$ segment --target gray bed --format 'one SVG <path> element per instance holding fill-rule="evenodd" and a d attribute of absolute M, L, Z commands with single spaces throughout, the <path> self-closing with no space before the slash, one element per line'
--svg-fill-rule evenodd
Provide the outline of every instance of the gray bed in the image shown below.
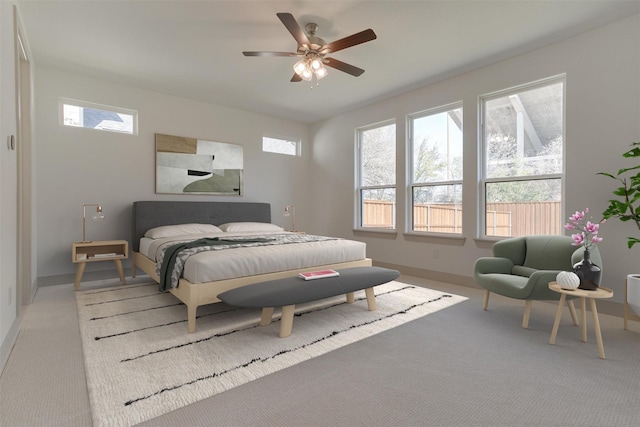
<path fill-rule="evenodd" d="M 133 203 L 133 235 L 132 246 L 133 276 L 134 278 L 138 267 L 159 283 L 160 279 L 156 273 L 156 262 L 139 252 L 139 242 L 147 230 L 158 226 L 195 223 L 219 225 L 230 222 L 271 222 L 271 207 L 269 203 L 246 202 L 191 202 L 169 201 L 138 201 Z M 192 283 L 184 278 L 180 279 L 178 287 L 168 290 L 187 306 L 188 324 L 188 332 L 195 332 L 196 311 L 198 306 L 219 302 L 217 295 L 228 290 L 247 285 L 296 275 L 300 272 L 310 269 L 304 268 L 234 278 L 203 283 Z M 361 260 L 314 266 L 320 268 L 346 268 L 371 265 L 371 260 L 366 257 Z"/>

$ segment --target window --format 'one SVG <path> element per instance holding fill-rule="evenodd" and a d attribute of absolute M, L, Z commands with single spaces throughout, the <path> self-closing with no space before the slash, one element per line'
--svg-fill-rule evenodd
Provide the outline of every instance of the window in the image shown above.
<path fill-rule="evenodd" d="M 73 100 L 61 99 L 60 101 L 62 125 L 67 126 L 78 127 L 102 130 L 137 135 L 137 111 L 114 107 Z"/>
<path fill-rule="evenodd" d="M 396 129 L 395 123 L 383 123 L 357 130 L 357 146 L 359 166 L 358 171 L 358 186 L 359 213 L 358 227 L 395 229 L 396 225 L 396 137 L 395 139 Z"/>
<path fill-rule="evenodd" d="M 462 104 L 455 104 L 415 115 L 409 117 L 411 168 L 410 190 L 411 194 L 411 231 L 462 234 L 462 184 L 463 172 L 462 153 L 463 149 L 462 130 Z"/>
<path fill-rule="evenodd" d="M 278 137 L 263 136 L 262 148 L 264 152 L 268 152 L 287 155 L 295 156 L 300 155 L 300 140 L 286 139 Z"/>
<path fill-rule="evenodd" d="M 564 78 L 556 78 L 481 98 L 482 142 L 483 163 L 481 182 L 482 191 L 484 236 L 522 236 L 532 234 L 562 234 L 561 210 L 564 166 L 563 158 L 564 144 Z"/>

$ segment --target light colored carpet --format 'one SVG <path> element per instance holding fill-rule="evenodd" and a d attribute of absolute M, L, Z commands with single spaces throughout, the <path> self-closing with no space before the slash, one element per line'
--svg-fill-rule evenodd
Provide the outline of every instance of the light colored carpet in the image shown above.
<path fill-rule="evenodd" d="M 277 309 L 272 325 L 259 327 L 260 310 L 235 308 L 221 303 L 199 308 L 196 334 L 187 334 L 186 307 L 170 294 L 157 292 L 157 284 L 142 284 L 77 292 L 76 296 L 88 387 L 94 426 L 111 425 L 125 426 L 137 424 L 286 368 L 464 301 L 466 297 L 396 282 L 375 287 L 377 311 L 368 311 L 363 291 L 356 293 L 356 303 L 347 305 L 343 296 L 297 306 L 292 336 L 278 339 L 279 313 Z"/>

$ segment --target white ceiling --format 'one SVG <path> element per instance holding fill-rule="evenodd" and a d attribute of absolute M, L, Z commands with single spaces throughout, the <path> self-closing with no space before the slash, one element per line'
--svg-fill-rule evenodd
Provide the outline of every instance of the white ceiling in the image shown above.
<path fill-rule="evenodd" d="M 366 104 L 395 95 L 455 74 L 504 59 L 640 12 L 640 0 L 546 1 L 511 0 L 507 1 L 327 0 L 297 1 L 199 0 L 142 1 L 90 0 L 63 1 L 55 0 L 17 0 L 34 63 L 201 101 L 307 122 L 315 122 Z M 241 52 L 247 50 L 296 51 L 296 42 L 276 16 L 277 12 L 291 12 L 302 28 L 308 21 L 319 24 L 318 36 L 330 42 L 369 28 L 377 32 L 376 40 L 340 51 L 329 56 L 367 70 L 357 78 L 329 67 L 329 75 L 314 88 L 307 82 L 291 83 L 292 66 L 298 59 L 287 57 L 244 57 Z"/>

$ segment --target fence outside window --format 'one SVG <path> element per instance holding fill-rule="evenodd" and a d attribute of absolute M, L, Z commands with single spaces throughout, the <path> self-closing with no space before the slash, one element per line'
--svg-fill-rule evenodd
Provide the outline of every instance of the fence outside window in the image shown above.
<path fill-rule="evenodd" d="M 561 202 L 527 202 L 525 203 L 495 203 L 487 204 L 486 219 L 487 229 L 486 236 L 510 237 L 536 234 L 555 235 L 562 235 L 561 220 Z M 417 204 L 414 208 L 413 216 L 414 220 L 413 231 L 420 231 L 450 233 L 461 233 L 462 227 L 462 210 L 459 205 L 441 204 Z M 363 200 L 363 227 L 388 228 L 395 228 L 395 203 L 387 201 L 369 200 Z"/>

